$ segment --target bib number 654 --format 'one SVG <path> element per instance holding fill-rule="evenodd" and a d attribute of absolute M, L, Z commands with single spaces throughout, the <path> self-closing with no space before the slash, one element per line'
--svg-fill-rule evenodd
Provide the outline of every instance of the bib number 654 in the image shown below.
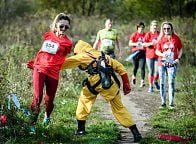
<path fill-rule="evenodd" d="M 59 44 L 51 41 L 49 40 L 46 41 L 45 40 L 42 46 L 42 49 L 41 50 L 48 53 L 52 54 L 56 54 L 57 50 L 58 50 Z"/>

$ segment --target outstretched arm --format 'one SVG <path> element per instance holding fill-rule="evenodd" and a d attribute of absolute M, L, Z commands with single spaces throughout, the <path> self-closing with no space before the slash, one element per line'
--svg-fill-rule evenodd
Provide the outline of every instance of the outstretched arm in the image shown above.
<path fill-rule="evenodd" d="M 92 58 L 89 58 L 89 56 L 85 54 L 77 54 L 79 55 L 72 56 L 66 59 L 63 64 L 61 68 L 61 70 L 65 69 L 69 69 L 77 67 L 81 65 L 88 65 L 92 60 Z"/>
<path fill-rule="evenodd" d="M 66 59 L 63 64 L 61 68 L 61 70 L 66 69 L 74 68 L 79 66 L 80 64 L 81 66 L 81 63 L 79 55 L 75 55 L 77 56 L 72 56 Z"/>

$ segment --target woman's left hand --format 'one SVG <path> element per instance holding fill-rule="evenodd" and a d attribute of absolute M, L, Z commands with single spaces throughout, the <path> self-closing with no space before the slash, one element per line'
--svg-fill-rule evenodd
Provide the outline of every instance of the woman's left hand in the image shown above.
<path fill-rule="evenodd" d="M 179 59 L 176 59 L 175 62 L 177 64 L 179 64 L 180 63 Z"/>
<path fill-rule="evenodd" d="M 34 60 L 29 60 L 26 65 L 26 67 L 33 70 L 34 68 L 33 64 L 34 66 Z"/>

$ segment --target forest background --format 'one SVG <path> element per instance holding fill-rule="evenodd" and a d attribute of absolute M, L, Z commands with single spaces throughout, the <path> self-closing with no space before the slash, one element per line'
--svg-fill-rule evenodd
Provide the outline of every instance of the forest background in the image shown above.
<path fill-rule="evenodd" d="M 0 115 L 5 114 L 9 116 L 9 124 L 7 128 L 0 128 L 0 142 L 15 143 L 28 143 L 29 139 L 35 143 L 38 142 L 27 134 L 28 120 L 14 107 L 10 110 L 7 109 L 7 95 L 10 93 L 17 93 L 21 102 L 24 107 L 29 107 L 33 95 L 32 88 L 32 78 L 31 71 L 25 68 L 24 65 L 29 59 L 34 59 L 42 43 L 42 37 L 43 33 L 49 30 L 51 22 L 57 14 L 61 12 L 68 14 L 71 18 L 71 28 L 69 31 L 69 35 L 74 42 L 80 39 L 84 40 L 92 44 L 94 42 L 97 32 L 104 27 L 104 20 L 111 17 L 114 21 L 114 28 L 118 28 L 121 48 L 123 52 L 123 56 L 120 60 L 123 64 L 125 58 L 130 52 L 128 45 L 128 41 L 130 34 L 136 30 L 136 24 L 142 20 L 146 25 L 145 32 L 149 31 L 149 22 L 155 19 L 161 22 L 166 21 L 171 21 L 174 25 L 175 31 L 180 37 L 184 46 L 180 73 L 178 78 L 182 85 L 180 93 L 183 104 L 181 111 L 174 113 L 181 116 L 181 120 L 185 118 L 185 125 L 177 133 L 182 133 L 187 137 L 191 139 L 195 139 L 195 129 L 191 129 L 195 126 L 195 117 L 196 111 L 195 106 L 196 92 L 195 88 L 196 84 L 195 68 L 196 64 L 196 49 L 195 45 L 196 41 L 196 22 L 195 18 L 196 14 L 196 0 L 73 0 L 69 1 L 61 0 L 1 0 L 0 3 L 0 104 L 1 108 Z M 56 106 L 56 113 L 53 117 L 63 122 L 54 124 L 53 134 L 50 134 L 50 138 L 58 143 L 67 141 L 78 142 L 84 142 L 89 141 L 93 142 L 93 138 L 97 138 L 104 143 L 110 143 L 116 140 L 113 136 L 117 134 L 110 133 L 111 139 L 108 137 L 108 131 L 116 128 L 113 122 L 106 123 L 102 123 L 102 118 L 94 118 L 101 123 L 100 127 L 108 127 L 109 130 L 103 129 L 101 131 L 103 139 L 96 135 L 91 136 L 92 138 L 72 138 L 71 133 L 75 127 L 75 109 L 79 92 L 81 88 L 81 78 L 86 75 L 76 70 L 69 70 L 61 72 L 61 81 L 57 95 L 56 103 L 61 103 L 63 106 Z M 93 127 L 89 126 L 92 131 L 98 127 L 93 125 Z M 61 135 L 67 132 L 67 137 L 62 138 Z M 64 123 L 69 124 L 69 128 L 63 127 Z M 103 136 L 106 132 L 107 139 Z M 45 141 L 50 142 L 49 138 Z M 37 141 L 43 141 L 41 138 Z M 96 109 L 93 111 L 100 111 Z"/>

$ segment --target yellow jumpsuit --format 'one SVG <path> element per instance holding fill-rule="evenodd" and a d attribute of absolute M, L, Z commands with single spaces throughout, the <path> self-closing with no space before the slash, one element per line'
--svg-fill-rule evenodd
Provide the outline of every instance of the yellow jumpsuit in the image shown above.
<path fill-rule="evenodd" d="M 118 120 L 121 125 L 127 128 L 135 124 L 132 118 L 132 117 L 126 108 L 122 103 L 118 85 L 112 77 L 113 85 L 108 89 L 104 89 L 102 88 L 102 84 L 99 84 L 95 89 L 96 91 L 106 99 L 106 101 L 110 102 L 113 114 L 117 120 Z M 101 52 L 97 50 L 96 50 L 89 44 L 81 40 L 79 40 L 74 49 L 75 56 L 72 56 L 66 59 L 61 69 L 65 69 L 74 68 L 80 66 L 85 67 L 91 62 L 95 59 L 88 55 L 91 55 L 97 59 L 100 55 L 101 57 Z M 76 112 L 76 116 L 77 120 L 86 120 L 88 115 L 89 115 L 92 107 L 96 99 L 97 95 L 94 94 L 90 92 L 87 86 L 83 86 L 79 99 L 77 108 Z M 107 55 L 107 58 L 109 62 L 109 65 L 112 66 L 113 70 L 120 75 L 122 75 L 126 73 L 126 71 L 123 65 L 116 60 L 111 58 Z M 98 82 L 100 79 L 99 73 L 94 75 L 90 75 L 88 78 L 88 82 L 89 81 L 91 86 Z"/>

